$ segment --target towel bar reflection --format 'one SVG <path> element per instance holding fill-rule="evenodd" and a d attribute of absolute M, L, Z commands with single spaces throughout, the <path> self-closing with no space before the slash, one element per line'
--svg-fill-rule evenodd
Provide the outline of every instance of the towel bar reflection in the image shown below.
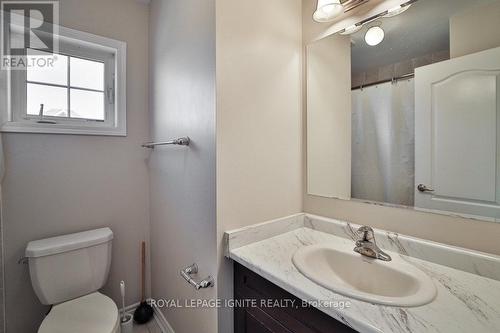
<path fill-rule="evenodd" d="M 190 138 L 188 137 L 182 137 L 173 140 L 162 142 L 150 142 L 142 144 L 143 149 L 144 148 L 148 148 L 153 149 L 157 146 L 168 145 L 176 145 L 189 146 L 190 142 Z"/>

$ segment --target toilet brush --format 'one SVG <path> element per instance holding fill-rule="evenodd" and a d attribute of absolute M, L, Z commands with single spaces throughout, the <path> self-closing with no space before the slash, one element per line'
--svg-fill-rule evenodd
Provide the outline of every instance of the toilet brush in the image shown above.
<path fill-rule="evenodd" d="M 125 282 L 121 280 L 120 285 L 120 289 L 122 300 L 122 306 L 121 313 L 122 311 L 120 322 L 121 329 L 121 333 L 132 333 L 133 331 L 133 326 L 132 315 L 128 314 L 125 313 Z"/>
<path fill-rule="evenodd" d="M 133 318 L 136 323 L 141 324 L 148 323 L 146 322 L 150 321 L 154 314 L 154 309 L 146 302 L 145 295 L 145 243 L 143 240 L 142 244 L 141 251 L 142 258 L 141 256 L 142 288 L 142 295 L 141 302 L 137 309 L 135 310 Z"/>

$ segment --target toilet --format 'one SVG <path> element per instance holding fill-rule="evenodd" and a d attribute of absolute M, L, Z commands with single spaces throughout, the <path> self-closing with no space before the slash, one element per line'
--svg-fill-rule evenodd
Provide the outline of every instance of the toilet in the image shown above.
<path fill-rule="evenodd" d="M 28 260 L 31 280 L 34 291 L 42 304 L 53 306 L 38 329 L 38 333 L 120 333 L 120 323 L 118 309 L 115 303 L 108 297 L 97 291 L 103 287 L 107 280 L 110 268 L 113 233 L 109 227 L 29 242 L 26 248 L 26 256 Z"/>

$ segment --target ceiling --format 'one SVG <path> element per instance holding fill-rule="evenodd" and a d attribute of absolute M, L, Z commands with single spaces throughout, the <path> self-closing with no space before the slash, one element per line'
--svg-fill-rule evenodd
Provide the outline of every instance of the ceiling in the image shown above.
<path fill-rule="evenodd" d="M 382 18 L 367 24 L 358 32 L 352 35 L 352 72 L 356 73 L 383 66 L 439 51 L 449 50 L 449 21 L 451 17 L 465 10 L 484 4 L 494 2 L 499 0 L 418 0 L 404 13 L 391 18 Z M 380 25 L 385 32 L 385 40 L 377 46 L 368 46 L 364 40 L 364 36 L 368 28 L 375 25 Z"/>

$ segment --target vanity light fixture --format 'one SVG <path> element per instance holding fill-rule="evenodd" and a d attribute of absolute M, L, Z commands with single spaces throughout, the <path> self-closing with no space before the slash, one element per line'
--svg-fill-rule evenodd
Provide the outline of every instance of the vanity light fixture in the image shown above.
<path fill-rule="evenodd" d="M 381 17 L 388 18 L 393 17 L 403 13 L 410 8 L 412 4 L 407 4 L 409 5 L 400 5 L 392 8 L 387 11 L 387 14 L 386 14 Z"/>
<path fill-rule="evenodd" d="M 366 43 L 370 46 L 375 46 L 379 44 L 383 41 L 385 37 L 385 33 L 383 29 L 378 26 L 374 26 L 369 28 L 365 35 L 365 39 Z"/>
<path fill-rule="evenodd" d="M 363 26 L 361 25 L 352 25 L 346 28 L 341 32 L 339 33 L 342 35 L 350 35 L 355 33 L 359 31 Z"/>
<path fill-rule="evenodd" d="M 317 7 L 316 11 L 314 12 L 313 16 L 313 20 L 320 23 L 329 22 L 333 20 L 344 11 L 344 8 L 340 1 L 341 0 L 318 0 Z"/>

